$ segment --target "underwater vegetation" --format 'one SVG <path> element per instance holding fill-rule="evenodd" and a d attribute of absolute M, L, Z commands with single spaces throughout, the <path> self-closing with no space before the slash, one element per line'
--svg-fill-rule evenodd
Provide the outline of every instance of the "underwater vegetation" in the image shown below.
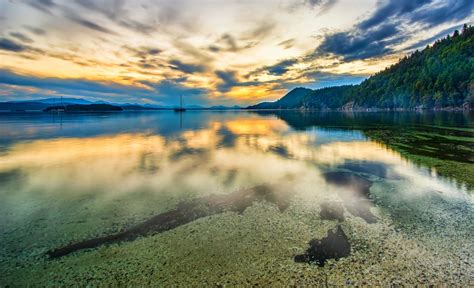
<path fill-rule="evenodd" d="M 200 218 L 229 211 L 241 213 L 255 202 L 264 200 L 277 205 L 282 212 L 288 207 L 289 203 L 288 195 L 284 194 L 275 194 L 269 186 L 263 185 L 240 190 L 228 195 L 215 195 L 180 203 L 176 209 L 157 215 L 144 222 L 116 234 L 91 239 L 70 244 L 66 246 L 46 252 L 52 258 L 58 258 L 79 250 L 94 248 L 101 245 L 124 241 L 130 241 L 142 236 L 154 233 L 159 233 L 170 230 Z"/>
<path fill-rule="evenodd" d="M 280 191 L 269 185 L 260 185 L 253 187 L 239 190 L 227 195 L 213 195 L 179 203 L 175 209 L 154 216 L 144 222 L 131 227 L 118 233 L 77 242 L 55 249 L 51 250 L 46 253 L 51 259 L 59 258 L 80 250 L 96 248 L 102 245 L 126 241 L 131 241 L 139 237 L 163 232 L 173 229 L 201 218 L 224 212 L 234 212 L 241 214 L 256 201 L 265 201 L 276 205 L 281 212 L 285 211 L 290 203 L 291 194 Z M 353 215 L 360 217 L 370 224 L 377 222 L 377 218 L 371 213 L 370 209 L 373 205 L 369 197 L 372 181 L 351 172 L 334 171 L 323 174 L 326 183 L 344 188 L 338 193 L 347 211 Z M 315 238 L 309 242 L 311 246 L 305 254 L 295 256 L 295 261 L 323 266 L 327 259 L 338 259 L 350 254 L 350 243 L 339 225 L 335 232 L 329 231 L 328 236 L 319 240 Z M 344 208 L 339 202 L 321 204 L 321 210 L 320 215 L 323 220 L 333 220 L 344 221 Z M 340 166 L 344 168 L 375 173 L 386 177 L 386 172 L 381 164 L 369 162 L 366 166 L 362 164 L 350 163 Z"/>
<path fill-rule="evenodd" d="M 474 131 L 471 129 L 458 129 L 446 127 L 441 128 L 431 127 L 417 127 L 419 128 L 393 129 L 375 129 L 365 130 L 364 134 L 370 138 L 391 148 L 401 153 L 401 155 L 419 165 L 434 169 L 442 176 L 453 179 L 460 183 L 466 184 L 471 191 L 474 187 Z"/>

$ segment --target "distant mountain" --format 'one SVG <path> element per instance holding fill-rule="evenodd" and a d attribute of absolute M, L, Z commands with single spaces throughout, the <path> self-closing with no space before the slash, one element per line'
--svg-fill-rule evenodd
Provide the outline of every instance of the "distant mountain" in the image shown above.
<path fill-rule="evenodd" d="M 247 108 L 254 109 L 291 109 L 300 108 L 308 95 L 314 91 L 307 88 L 303 88 L 299 87 L 292 90 L 283 97 L 275 102 L 265 102 L 252 106 Z"/>
<path fill-rule="evenodd" d="M 69 106 L 74 107 L 74 105 L 107 105 L 119 107 L 125 111 L 134 111 L 173 110 L 174 107 L 168 106 L 157 106 L 149 104 L 142 104 L 144 105 L 127 103 L 124 104 L 110 103 L 102 101 L 94 101 L 94 102 L 83 99 L 75 98 L 63 98 L 61 103 L 61 98 L 47 98 L 45 99 L 12 101 L 4 102 L 0 102 L 0 111 L 16 112 L 39 111 L 48 111 L 60 108 L 58 107 Z M 210 109 L 215 110 L 242 109 L 238 106 L 219 106 L 205 107 L 197 105 L 190 105 L 185 108 L 192 110 L 208 110 Z"/>
<path fill-rule="evenodd" d="M 62 103 L 65 104 L 92 104 L 93 102 L 84 99 L 78 98 L 47 98 L 43 99 L 39 99 L 34 101 L 37 102 L 48 104 L 53 104 L 58 105 Z M 100 104 L 96 102 L 95 102 L 94 103 Z"/>
<path fill-rule="evenodd" d="M 128 104 L 124 105 L 117 105 L 115 106 L 120 106 L 123 110 L 128 111 L 136 111 L 153 110 L 169 110 L 169 108 L 158 107 L 148 106 L 143 106 L 136 104 Z"/>
<path fill-rule="evenodd" d="M 403 58 L 396 64 L 370 77 L 358 85 L 339 86 L 313 90 L 302 88 L 295 88 L 282 98 L 275 102 L 264 102 L 247 108 L 252 109 L 338 109 L 347 110 L 371 108 L 445 108 L 450 107 L 463 108 L 474 108 L 474 27 L 465 25 L 461 34 L 457 31 L 443 39 L 436 41 L 431 47 L 427 46 L 422 52 L 417 51 L 410 55 Z"/>
<path fill-rule="evenodd" d="M 236 105 L 232 106 L 225 106 L 220 105 L 216 106 L 212 106 L 206 109 L 219 110 L 230 110 L 241 109 L 241 107 Z"/>
<path fill-rule="evenodd" d="M 121 107 L 108 104 L 70 104 L 72 105 L 68 105 L 50 106 L 43 110 L 45 112 L 59 112 L 59 111 L 68 113 L 87 112 L 115 112 L 124 111 Z"/>
<path fill-rule="evenodd" d="M 12 111 L 16 112 L 25 111 L 40 111 L 52 105 L 34 101 L 29 102 L 25 101 L 21 101 L 23 102 L 0 102 L 0 111 Z"/>

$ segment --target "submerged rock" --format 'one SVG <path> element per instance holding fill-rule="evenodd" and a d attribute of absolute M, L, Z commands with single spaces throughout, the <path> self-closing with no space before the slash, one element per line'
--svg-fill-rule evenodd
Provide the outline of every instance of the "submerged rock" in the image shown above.
<path fill-rule="evenodd" d="M 296 255 L 293 260 L 298 263 L 306 263 L 315 264 L 322 267 L 328 259 L 334 259 L 338 260 L 343 257 L 346 257 L 350 255 L 350 244 L 347 237 L 342 229 L 340 225 L 338 225 L 335 231 L 329 230 L 327 236 L 321 239 L 312 239 L 309 243 L 310 247 L 306 251 L 304 254 Z"/>
<path fill-rule="evenodd" d="M 256 201 L 265 201 L 276 204 L 281 212 L 288 207 L 291 194 L 287 192 L 276 193 L 276 188 L 266 185 L 260 185 L 251 188 L 238 190 L 230 194 L 224 195 L 214 195 L 180 203 L 176 209 L 154 216 L 148 220 L 116 234 L 95 238 L 70 244 L 60 248 L 48 251 L 47 255 L 52 258 L 58 258 L 79 250 L 94 248 L 105 244 L 109 244 L 124 241 L 131 241 L 138 237 L 162 232 L 173 229 L 203 217 L 225 212 L 230 211 L 241 213 Z"/>

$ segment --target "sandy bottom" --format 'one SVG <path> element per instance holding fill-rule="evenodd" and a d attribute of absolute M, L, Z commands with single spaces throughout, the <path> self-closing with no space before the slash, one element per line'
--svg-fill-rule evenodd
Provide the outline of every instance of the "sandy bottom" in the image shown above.
<path fill-rule="evenodd" d="M 68 217 L 74 218 L 74 213 L 55 220 L 57 226 L 44 223 L 39 219 L 26 226 L 7 231 L 16 235 L 2 234 L 1 280 L 3 285 L 16 286 L 36 285 L 41 286 L 59 286 L 176 285 L 182 286 L 193 285 L 332 285 L 446 284 L 450 286 L 473 286 L 473 209 L 463 201 L 450 201 L 434 195 L 422 202 L 396 201 L 393 191 L 400 188 L 396 181 L 378 181 L 372 186 L 371 193 L 378 206 L 370 209 L 379 221 L 371 224 L 345 211 L 345 221 L 320 219 L 320 204 L 329 201 L 340 201 L 334 193 L 312 194 L 310 202 L 306 193 L 296 194 L 287 210 L 281 212 L 276 205 L 264 201 L 255 203 L 242 213 L 227 212 L 203 218 L 165 232 L 111 245 L 103 245 L 96 249 L 80 251 L 58 259 L 50 260 L 44 255 L 47 250 L 68 243 L 71 239 L 82 239 L 112 232 L 126 226 L 130 218 L 119 215 L 91 223 L 68 223 Z M 322 267 L 306 263 L 295 263 L 294 256 L 306 252 L 309 240 L 323 238 L 339 224 L 351 244 L 351 255 L 337 260 L 331 259 Z M 160 201 L 161 205 L 145 206 L 151 210 L 131 221 L 138 223 L 152 215 L 167 210 L 177 202 L 170 196 L 168 201 Z M 71 207 L 88 198 L 71 200 Z M 110 232 L 103 230 L 104 224 L 109 227 Z"/>

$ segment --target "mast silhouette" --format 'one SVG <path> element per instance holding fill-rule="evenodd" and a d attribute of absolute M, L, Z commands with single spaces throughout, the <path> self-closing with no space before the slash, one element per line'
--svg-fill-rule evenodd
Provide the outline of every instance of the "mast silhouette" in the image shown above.
<path fill-rule="evenodd" d="M 174 111 L 177 112 L 183 112 L 187 110 L 183 107 L 182 93 L 181 95 L 180 93 L 180 106 L 179 108 L 175 108 Z"/>

